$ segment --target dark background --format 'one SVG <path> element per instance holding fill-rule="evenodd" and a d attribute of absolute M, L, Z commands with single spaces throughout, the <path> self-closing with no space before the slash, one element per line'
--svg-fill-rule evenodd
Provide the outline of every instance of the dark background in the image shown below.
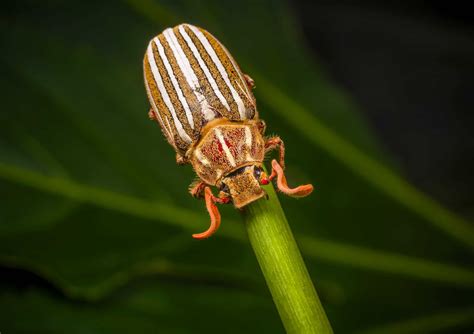
<path fill-rule="evenodd" d="M 293 1 L 293 6 L 301 20 L 303 32 L 311 49 L 325 65 L 334 80 L 356 100 L 369 123 L 398 166 L 412 182 L 458 212 L 472 216 L 474 177 L 474 136 L 472 132 L 474 98 L 473 89 L 474 67 L 474 34 L 473 15 L 466 4 L 460 2 L 455 5 L 442 1 L 383 2 L 377 1 Z"/>
<path fill-rule="evenodd" d="M 371 1 L 174 1 L 170 0 L 82 1 L 24 1 L 3 4 L 0 20 L 0 87 L 2 106 L 0 112 L 0 333 L 243 333 L 278 333 L 284 331 L 249 244 L 231 236 L 244 234 L 239 213 L 231 207 L 222 208 L 222 232 L 202 243 L 189 237 L 207 226 L 209 220 L 201 202 L 193 200 L 185 190 L 194 177 L 191 168 L 175 166 L 174 154 L 157 127 L 146 119 L 148 106 L 143 85 L 141 63 L 148 40 L 167 27 L 186 21 L 208 29 L 227 46 L 244 70 L 255 79 L 258 108 L 271 133 L 278 133 L 286 142 L 289 184 L 311 181 L 317 188 L 312 196 L 298 201 L 279 196 L 334 330 L 338 333 L 471 333 L 474 327 L 472 245 L 466 242 L 474 227 L 473 126 L 474 29 L 467 5 L 417 1 L 400 4 Z M 379 163 L 375 173 L 366 173 L 350 153 L 355 151 L 358 158 Z M 416 199 L 417 188 L 430 204 Z M 383 185 L 414 185 L 395 190 Z M 385 165 L 396 178 L 383 173 Z"/>

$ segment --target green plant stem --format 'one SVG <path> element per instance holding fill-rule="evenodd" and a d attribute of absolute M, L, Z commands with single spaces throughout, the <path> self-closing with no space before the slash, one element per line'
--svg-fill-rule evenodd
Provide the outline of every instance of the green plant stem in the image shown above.
<path fill-rule="evenodd" d="M 244 210 L 244 216 L 245 224 L 250 241 L 276 306 L 285 328 L 288 333 L 332 333 L 331 327 L 308 272 L 278 199 L 272 186 L 266 188 L 269 200 L 261 199 L 247 206 Z"/>

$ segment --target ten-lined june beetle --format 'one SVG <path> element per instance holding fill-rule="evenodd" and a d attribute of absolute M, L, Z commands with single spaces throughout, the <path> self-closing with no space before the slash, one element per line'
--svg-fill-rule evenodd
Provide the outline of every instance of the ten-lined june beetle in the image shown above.
<path fill-rule="evenodd" d="M 189 191 L 195 197 L 204 197 L 212 221 L 208 230 L 192 237 L 199 239 L 206 238 L 212 235 L 220 225 L 220 215 L 215 203 L 226 203 L 233 202 L 236 208 L 240 208 L 264 196 L 265 192 L 261 186 L 267 184 L 276 176 L 278 189 L 285 194 L 296 197 L 302 197 L 310 194 L 313 189 L 312 185 L 302 185 L 295 188 L 288 188 L 283 170 L 285 151 L 283 141 L 278 137 L 264 138 L 265 122 L 259 119 L 255 99 L 251 91 L 254 86 L 253 80 L 247 75 L 243 74 L 235 61 L 224 46 L 213 36 L 203 29 L 187 24 L 182 24 L 173 28 L 169 28 L 150 41 L 144 59 L 144 75 L 145 85 L 151 106 L 149 117 L 159 123 L 166 138 L 176 151 L 177 164 L 191 164 L 200 179 L 191 185 Z M 272 173 L 268 178 L 262 168 L 265 153 L 279 147 L 279 162 L 272 160 Z M 217 186 L 220 190 L 219 196 L 215 197 L 208 186 Z"/>

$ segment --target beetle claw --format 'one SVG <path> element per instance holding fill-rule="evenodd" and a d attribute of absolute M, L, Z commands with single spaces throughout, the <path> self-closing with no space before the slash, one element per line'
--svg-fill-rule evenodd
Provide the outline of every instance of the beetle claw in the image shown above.
<path fill-rule="evenodd" d="M 280 191 L 285 194 L 292 197 L 303 197 L 308 196 L 312 192 L 314 188 L 311 184 L 301 185 L 297 187 L 293 188 L 289 188 L 287 184 L 286 178 L 283 170 L 279 163 L 275 160 L 272 160 L 272 172 L 269 178 L 271 181 L 276 175 L 277 179 L 277 186 Z"/>
<path fill-rule="evenodd" d="M 210 226 L 207 231 L 200 233 L 191 235 L 196 239 L 204 239 L 208 238 L 216 232 L 220 225 L 221 217 L 218 209 L 215 203 L 220 201 L 212 193 L 210 188 L 206 187 L 204 191 L 205 197 L 206 207 L 209 213 L 211 220 Z"/>

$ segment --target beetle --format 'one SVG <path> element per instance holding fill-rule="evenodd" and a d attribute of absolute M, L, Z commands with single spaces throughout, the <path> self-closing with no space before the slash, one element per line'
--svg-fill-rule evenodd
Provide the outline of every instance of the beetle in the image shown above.
<path fill-rule="evenodd" d="M 189 193 L 196 198 L 204 198 L 211 220 L 210 226 L 207 231 L 192 236 L 197 239 L 208 238 L 219 228 L 221 218 L 216 204 L 232 203 L 239 209 L 267 195 L 261 185 L 266 185 L 276 177 L 276 185 L 282 193 L 295 197 L 304 197 L 312 192 L 314 186 L 307 184 L 292 188 L 288 186 L 284 172 L 285 145 L 278 136 L 264 137 L 265 129 L 265 122 L 259 118 L 255 98 L 252 91 L 255 85 L 251 77 L 243 73 L 236 62 L 224 46 L 212 35 L 204 29 L 188 24 L 181 24 L 172 28 L 168 28 L 149 42 L 143 61 L 145 87 L 151 107 L 149 114 L 150 119 L 158 122 L 166 139 L 176 151 L 176 160 L 178 164 L 191 164 L 198 177 L 190 186 Z M 268 177 L 263 169 L 263 161 L 266 153 L 274 149 L 279 149 L 279 161 L 272 160 L 272 172 Z M 219 190 L 219 196 L 213 195 L 210 186 L 216 186 Z"/>

